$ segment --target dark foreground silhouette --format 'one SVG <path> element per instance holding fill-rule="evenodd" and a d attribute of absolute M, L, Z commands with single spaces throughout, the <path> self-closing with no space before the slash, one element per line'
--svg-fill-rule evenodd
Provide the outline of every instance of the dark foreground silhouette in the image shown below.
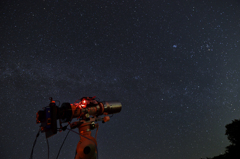
<path fill-rule="evenodd" d="M 214 158 L 205 158 L 208 159 L 240 159 L 240 120 L 236 120 L 236 119 L 232 121 L 232 123 L 226 125 L 226 131 L 225 136 L 226 134 L 228 138 L 231 143 L 230 145 L 226 147 L 225 153 L 221 155 L 213 157 Z"/>

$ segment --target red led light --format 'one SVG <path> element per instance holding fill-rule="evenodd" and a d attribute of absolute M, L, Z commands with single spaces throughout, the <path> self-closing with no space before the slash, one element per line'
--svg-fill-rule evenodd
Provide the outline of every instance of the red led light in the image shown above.
<path fill-rule="evenodd" d="M 86 108 L 87 104 L 87 102 L 84 98 L 81 103 L 82 103 L 81 106 L 82 108 Z"/>
<path fill-rule="evenodd" d="M 81 104 L 82 108 L 86 108 L 86 105 L 82 105 Z"/>

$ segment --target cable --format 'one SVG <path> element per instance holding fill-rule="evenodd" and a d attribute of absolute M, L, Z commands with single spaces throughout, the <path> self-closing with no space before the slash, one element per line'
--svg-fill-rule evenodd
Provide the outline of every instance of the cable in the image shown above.
<path fill-rule="evenodd" d="M 57 159 L 60 153 L 62 147 L 70 131 L 71 130 L 69 130 L 62 144 L 60 148 L 56 159 Z"/>
<path fill-rule="evenodd" d="M 30 157 L 30 159 L 32 159 L 33 155 L 33 152 L 36 142 L 37 139 L 41 130 L 41 128 L 40 128 L 37 134 L 34 142 L 33 145 Z"/>
<path fill-rule="evenodd" d="M 83 137 L 93 142 L 97 150 L 97 159 L 98 159 L 98 149 L 96 143 L 92 140 L 90 139 L 85 136 L 84 136 L 79 133 L 78 133 L 71 129 L 67 128 L 70 132 L 70 130 L 73 132 L 81 136 L 82 137 Z"/>
<path fill-rule="evenodd" d="M 77 101 L 81 101 L 81 99 L 77 99 L 74 103 L 73 105 L 75 105 Z"/>
<path fill-rule="evenodd" d="M 49 146 L 48 139 L 46 138 L 48 149 L 48 159 L 49 159 Z"/>

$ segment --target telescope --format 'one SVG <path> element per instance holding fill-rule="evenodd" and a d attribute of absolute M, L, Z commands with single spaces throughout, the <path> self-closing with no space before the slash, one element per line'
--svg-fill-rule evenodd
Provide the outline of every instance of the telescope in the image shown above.
<path fill-rule="evenodd" d="M 91 130 L 97 128 L 98 131 L 99 124 L 95 122 L 101 121 L 104 123 L 110 120 L 110 116 L 107 115 L 118 113 L 121 111 L 122 105 L 119 101 L 103 101 L 101 102 L 96 100 L 96 96 L 93 97 L 83 97 L 72 104 L 68 103 L 62 103 L 61 107 L 57 106 L 55 101 L 50 96 L 50 102 L 49 106 L 44 107 L 43 110 L 39 110 L 36 115 L 36 124 L 41 123 L 40 127 L 42 127 L 40 131 L 46 135 L 46 139 L 54 135 L 59 131 L 60 132 L 66 130 L 68 125 L 70 125 L 69 131 L 75 128 L 79 129 L 80 140 L 78 143 L 75 156 L 75 159 L 97 159 L 97 143 L 96 138 L 97 132 L 96 130 L 95 138 L 91 136 Z M 62 127 L 62 123 L 68 123 L 67 126 Z M 74 122 L 71 122 L 74 118 L 78 120 Z M 59 119 L 59 129 L 57 122 Z"/>

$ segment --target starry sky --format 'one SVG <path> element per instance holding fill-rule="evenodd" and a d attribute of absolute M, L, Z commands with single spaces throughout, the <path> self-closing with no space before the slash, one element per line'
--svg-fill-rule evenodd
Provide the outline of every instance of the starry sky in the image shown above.
<path fill-rule="evenodd" d="M 102 100 L 119 100 L 122 104 L 122 111 L 111 118 L 109 122 L 100 125 L 97 138 L 99 155 L 99 159 L 143 159 L 148 158 L 171 159 L 189 159 L 205 157 L 212 157 L 224 152 L 225 148 L 229 143 L 225 135 L 225 125 L 236 119 L 240 119 L 240 95 L 239 90 L 240 72 L 239 68 L 240 54 L 240 2 L 236 0 L 203 1 L 185 0 L 91 0 L 38 0 L 34 1 L 26 0 L 1 0 L 0 5 L 0 87 L 1 91 L 0 98 L 0 154 L 1 158 L 29 158 L 34 140 L 40 125 L 36 125 L 36 112 L 49 104 L 49 97 L 62 102 L 74 103 L 75 100 L 85 96 L 96 96 Z M 79 140 L 79 136 L 71 132 L 68 136 L 58 159 L 74 158 L 76 146 Z M 45 134 L 41 133 L 37 141 L 34 151 L 33 159 L 40 159 L 47 158 L 47 147 Z M 58 152 L 67 131 L 57 134 L 49 139 L 50 151 L 50 158 L 56 158 Z"/>

